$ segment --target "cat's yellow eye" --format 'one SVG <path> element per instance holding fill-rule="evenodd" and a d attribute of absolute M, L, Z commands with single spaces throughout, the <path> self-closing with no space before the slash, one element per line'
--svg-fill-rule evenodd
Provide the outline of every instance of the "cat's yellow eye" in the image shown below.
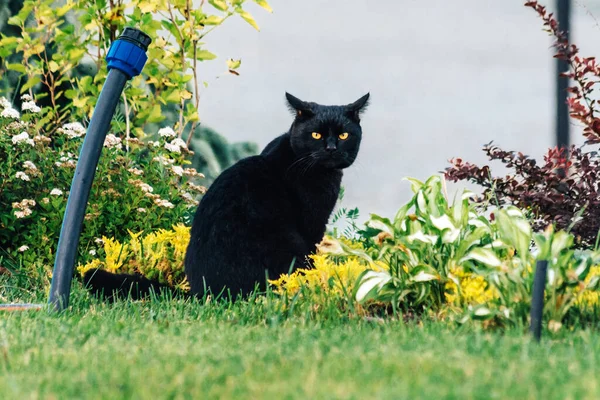
<path fill-rule="evenodd" d="M 338 136 L 340 138 L 338 139 L 345 140 L 349 137 L 349 134 L 346 132 L 344 133 L 343 133 Z"/>
<path fill-rule="evenodd" d="M 316 139 L 317 140 L 321 139 L 322 137 L 323 136 L 319 133 L 315 132 L 312 133 L 312 138 Z"/>

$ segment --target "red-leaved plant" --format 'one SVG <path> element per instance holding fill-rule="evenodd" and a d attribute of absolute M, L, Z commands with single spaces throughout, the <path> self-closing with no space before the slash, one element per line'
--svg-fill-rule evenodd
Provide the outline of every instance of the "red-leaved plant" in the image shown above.
<path fill-rule="evenodd" d="M 600 227 L 600 189 L 598 181 L 600 174 L 600 155 L 595 151 L 589 150 L 589 145 L 600 143 L 600 121 L 597 101 L 591 98 L 595 86 L 600 80 L 600 68 L 594 57 L 581 57 L 577 46 L 568 42 L 565 33 L 559 29 L 558 22 L 548 10 L 536 1 L 526 1 L 525 6 L 533 8 L 542 19 L 547 32 L 554 37 L 555 58 L 565 59 L 570 69 L 560 75 L 571 80 L 573 84 L 567 89 L 570 95 L 567 101 L 571 117 L 579 121 L 583 126 L 583 134 L 586 139 L 584 146 L 572 146 L 568 153 L 563 149 L 551 148 L 544 157 L 544 164 L 539 166 L 536 160 L 519 152 L 505 151 L 490 143 L 484 147 L 484 151 L 490 160 L 498 160 L 514 172 L 504 177 L 492 177 L 489 166 L 480 167 L 457 158 L 450 159 L 452 166 L 446 169 L 446 178 L 452 181 L 466 180 L 484 187 L 483 195 L 478 200 L 483 204 L 489 200 L 501 204 L 512 204 L 526 210 L 531 219 L 535 229 L 543 229 L 550 224 L 555 224 L 558 229 L 571 229 L 583 247 L 595 244 Z"/>

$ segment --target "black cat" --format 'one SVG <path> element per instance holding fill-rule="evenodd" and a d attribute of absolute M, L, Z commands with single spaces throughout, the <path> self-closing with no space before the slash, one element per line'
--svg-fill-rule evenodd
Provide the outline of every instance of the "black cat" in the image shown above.
<path fill-rule="evenodd" d="M 326 106 L 304 101 L 286 93 L 287 100 L 295 118 L 289 131 L 270 142 L 260 155 L 246 158 L 224 171 L 213 183 L 200 202 L 192 225 L 191 236 L 185 259 L 185 271 L 193 295 L 203 295 L 208 288 L 213 294 L 225 293 L 246 295 L 258 286 L 264 290 L 267 275 L 276 278 L 294 268 L 306 265 L 306 256 L 312 253 L 323 236 L 331 213 L 338 198 L 343 169 L 351 166 L 358 154 L 362 135 L 360 116 L 367 106 L 369 93 L 348 106 Z M 84 280 L 95 293 L 116 291 L 119 295 L 130 294 L 134 299 L 145 295 L 151 286 L 158 290 L 162 287 L 140 276 L 115 275 L 104 271 L 92 270 L 85 275 Z"/>

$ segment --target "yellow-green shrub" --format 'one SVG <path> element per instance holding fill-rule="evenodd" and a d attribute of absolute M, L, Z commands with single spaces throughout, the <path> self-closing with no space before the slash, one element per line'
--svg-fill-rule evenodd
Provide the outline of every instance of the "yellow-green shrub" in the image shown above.
<path fill-rule="evenodd" d="M 98 268 L 119 273 L 139 273 L 147 277 L 183 290 L 189 289 L 184 270 L 184 262 L 185 252 L 190 239 L 190 228 L 180 224 L 173 226 L 172 230 L 162 229 L 142 236 L 143 232 L 134 233 L 130 231 L 130 237 L 128 241 L 122 243 L 112 238 L 103 237 L 101 251 L 98 258 L 78 267 L 78 272 L 82 275 L 88 270 Z"/>

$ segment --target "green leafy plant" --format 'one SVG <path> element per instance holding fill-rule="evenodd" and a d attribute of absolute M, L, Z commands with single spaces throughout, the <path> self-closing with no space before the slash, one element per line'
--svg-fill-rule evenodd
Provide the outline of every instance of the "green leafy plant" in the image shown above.
<path fill-rule="evenodd" d="M 466 191 L 451 204 L 446 198 L 442 177 L 434 176 L 424 182 L 409 178 L 415 196 L 396 213 L 393 220 L 372 214 L 364 226 L 349 234 L 328 238 L 319 245 L 319 254 L 312 257 L 315 269 L 295 272 L 271 282 L 279 292 L 287 295 L 299 293 L 303 301 L 320 302 L 317 287 L 333 296 L 341 287 L 350 292 L 349 301 L 340 303 L 356 312 L 390 308 L 393 313 L 407 317 L 418 315 L 453 320 L 460 323 L 479 321 L 486 326 L 522 326 L 528 324 L 534 268 L 537 260 L 548 260 L 548 275 L 544 316 L 551 329 L 557 329 L 565 323 L 592 321 L 599 302 L 600 252 L 576 251 L 573 247 L 573 235 L 551 228 L 535 235 L 523 211 L 511 206 L 492 210 L 486 215 L 480 215 L 470 192 Z"/>
<path fill-rule="evenodd" d="M 52 265 L 68 194 L 85 129 L 80 123 L 69 123 L 51 132 L 36 129 L 39 108 L 26 96 L 23 103 L 28 110 L 21 117 L 5 98 L 0 98 L 0 245 L 4 257 L 21 261 L 12 265 L 32 266 L 36 263 Z M 143 231 L 147 229 L 166 229 L 179 222 L 187 222 L 200 194 L 206 190 L 199 183 L 202 176 L 193 169 L 187 167 L 185 158 L 188 151 L 184 141 L 178 138 L 171 128 L 160 129 L 158 140 L 145 142 L 135 138 L 123 140 L 111 133 L 107 136 L 92 188 L 80 242 L 79 256 L 84 261 L 94 256 L 101 236 L 112 236 L 119 240 L 129 236 L 129 231 Z"/>
<path fill-rule="evenodd" d="M 96 242 L 103 236 L 123 240 L 130 232 L 167 228 L 179 222 L 189 222 L 191 210 L 205 189 L 197 180 L 202 176 L 193 169 L 184 167 L 193 154 L 188 145 L 200 132 L 198 110 L 201 86 L 208 84 L 200 80 L 198 68 L 200 62 L 217 58 L 205 46 L 204 37 L 232 16 L 239 16 L 258 30 L 256 22 L 243 7 L 244 0 L 214 0 L 194 8 L 191 1 L 138 0 L 124 1 L 68 0 L 59 4 L 51 0 L 24 0 L 19 11 L 7 19 L 12 32 L 0 35 L 0 78 L 17 75 L 19 93 L 12 93 L 13 102 L 3 98 L 0 108 L 0 243 L 7 268 L 15 273 L 41 263 L 47 270 L 52 261 L 69 188 L 85 128 L 107 74 L 105 57 L 110 45 L 127 25 L 139 28 L 153 38 L 144 72 L 127 84 L 108 136 L 92 190 L 79 252 L 84 263 L 99 250 Z M 209 138 L 196 140 L 210 143 L 213 154 L 196 154 L 194 160 L 213 161 L 219 152 L 225 156 L 217 166 L 221 169 L 245 155 L 242 147 L 230 146 L 216 133 Z M 225 70 L 237 76 L 241 61 L 228 59 Z M 254 1 L 271 12 L 269 5 L 263 0 Z"/>
<path fill-rule="evenodd" d="M 68 0 L 57 7 L 54 0 L 25 0 L 20 11 L 8 20 L 9 24 L 19 28 L 21 36 L 1 36 L 0 41 L 0 57 L 3 61 L 0 78 L 9 71 L 17 72 L 25 83 L 20 86 L 20 93 L 28 93 L 38 102 L 47 97 L 47 106 L 42 108 L 39 123 L 50 129 L 55 129 L 68 118 L 83 122 L 90 117 L 107 72 L 104 60 L 110 45 L 127 26 L 137 27 L 151 36 L 153 41 L 148 50 L 148 61 L 141 75 L 133 79 L 124 92 L 121 110 L 122 119 L 114 128 L 129 135 L 131 131 L 139 137 L 157 130 L 156 124 L 166 120 L 165 109 L 175 109 L 175 130 L 181 139 L 185 130 L 193 133 L 200 120 L 197 112 L 199 104 L 201 86 L 209 84 L 199 78 L 199 63 L 217 58 L 206 47 L 204 41 L 207 35 L 231 17 L 239 16 L 257 30 L 258 26 L 254 19 L 244 8 L 244 0 L 214 0 L 195 8 L 190 0 L 136 0 L 124 1 Z M 224 69 L 237 76 L 241 61 L 228 59 Z M 270 12 L 270 6 L 263 0 L 253 1 Z M 10 62 L 15 54 L 20 55 L 20 63 Z M 86 71 L 75 72 L 75 67 L 85 65 Z"/>
<path fill-rule="evenodd" d="M 595 293 L 598 288 L 597 269 L 591 268 L 600 262 L 600 253 L 573 250 L 573 236 L 563 231 L 555 232 L 552 228 L 533 236 L 531 227 L 522 211 L 512 206 L 493 210 L 489 216 L 478 215 L 470 193 L 465 191 L 460 199 L 449 205 L 444 193 L 441 177 L 434 176 L 424 183 L 411 178 L 414 197 L 399 210 L 393 221 L 373 214 L 361 233 L 369 245 L 364 256 L 371 260 L 379 260 L 389 265 L 389 272 L 364 271 L 355 294 L 358 301 L 365 302 L 371 299 L 390 302 L 396 309 L 406 312 L 421 308 L 445 314 L 452 313 L 458 321 L 485 320 L 492 324 L 522 324 L 528 321 L 534 267 L 536 260 L 548 260 L 549 276 L 546 291 L 547 299 L 545 315 L 548 320 L 560 323 L 568 317 L 570 309 L 577 304 L 584 308 L 582 293 Z"/>

